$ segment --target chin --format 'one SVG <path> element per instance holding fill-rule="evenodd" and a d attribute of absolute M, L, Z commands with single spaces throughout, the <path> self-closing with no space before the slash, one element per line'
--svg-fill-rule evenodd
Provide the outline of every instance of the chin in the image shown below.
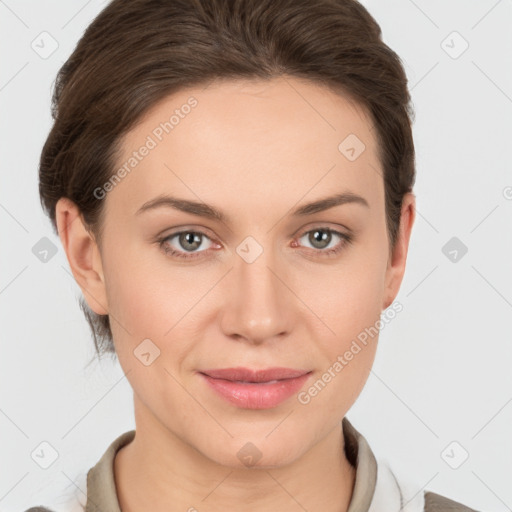
<path fill-rule="evenodd" d="M 300 456 L 300 452 L 295 452 L 297 441 L 293 436 L 288 437 L 294 440 L 294 446 L 287 446 L 280 442 L 272 443 L 274 442 L 265 439 L 265 433 L 258 439 L 256 436 L 253 441 L 246 438 L 236 438 L 232 439 L 228 442 L 218 443 L 217 448 L 212 452 L 210 443 L 205 451 L 201 450 L 204 456 L 205 456 L 217 464 L 236 470 L 245 469 L 272 469 L 288 465 L 293 462 Z"/>

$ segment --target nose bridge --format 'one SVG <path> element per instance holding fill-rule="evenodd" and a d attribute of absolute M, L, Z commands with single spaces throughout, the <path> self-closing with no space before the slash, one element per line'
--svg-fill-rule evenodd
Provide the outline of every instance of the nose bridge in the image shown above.
<path fill-rule="evenodd" d="M 225 311 L 226 326 L 226 332 L 232 335 L 237 335 L 253 342 L 261 342 L 266 339 L 274 337 L 286 331 L 289 319 L 287 308 L 291 302 L 290 293 L 281 281 L 287 282 L 284 275 L 279 278 L 275 275 L 281 273 L 276 251 L 269 246 L 265 247 L 253 237 L 249 236 L 240 243 L 236 249 L 235 261 L 233 270 L 230 274 L 230 292 L 229 311 Z M 271 236 L 264 239 L 269 243 Z"/>

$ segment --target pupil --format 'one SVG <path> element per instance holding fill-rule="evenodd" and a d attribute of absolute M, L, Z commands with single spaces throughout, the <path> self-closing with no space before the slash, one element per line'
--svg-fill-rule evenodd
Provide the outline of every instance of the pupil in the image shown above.
<path fill-rule="evenodd" d="M 329 239 L 330 235 L 326 230 L 316 230 L 311 234 L 313 234 L 313 238 L 314 240 L 313 244 L 324 241 L 327 239 Z M 316 235 L 321 234 L 318 236 Z"/>
<path fill-rule="evenodd" d="M 188 232 L 181 236 L 183 237 L 181 238 L 185 240 L 185 247 L 188 243 L 189 244 L 193 245 L 193 249 L 197 248 L 200 244 L 200 238 L 196 233 Z"/>

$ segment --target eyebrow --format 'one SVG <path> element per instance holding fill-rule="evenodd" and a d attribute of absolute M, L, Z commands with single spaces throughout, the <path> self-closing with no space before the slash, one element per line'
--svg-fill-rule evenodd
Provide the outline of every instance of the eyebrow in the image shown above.
<path fill-rule="evenodd" d="M 229 219 L 227 215 L 218 209 L 203 202 L 198 202 L 174 197 L 167 195 L 161 195 L 145 203 L 137 210 L 136 215 L 140 214 L 147 211 L 163 207 L 173 208 L 184 212 L 225 223 L 229 223 Z M 321 212 L 334 207 L 346 204 L 359 204 L 369 208 L 369 204 L 366 199 L 347 190 L 346 192 L 319 199 L 309 203 L 300 206 L 292 212 L 292 216 L 306 216 Z"/>

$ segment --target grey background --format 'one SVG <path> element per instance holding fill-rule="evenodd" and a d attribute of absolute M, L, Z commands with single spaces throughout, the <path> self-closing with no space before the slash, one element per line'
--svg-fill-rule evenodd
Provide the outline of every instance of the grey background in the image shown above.
<path fill-rule="evenodd" d="M 347 416 L 363 435 L 379 458 L 388 460 L 391 467 L 416 483 L 418 492 L 426 488 L 484 511 L 512 511 L 512 380 L 511 375 L 512 351 L 510 321 L 512 317 L 512 175 L 510 154 L 512 130 L 512 1 L 457 1 L 367 0 L 362 2 L 381 25 L 385 40 L 402 58 L 409 78 L 416 115 L 414 130 L 417 158 L 417 219 L 413 230 L 406 274 L 398 298 L 405 309 L 382 330 L 375 363 L 366 387 Z M 0 278 L 1 341 L 0 376 L 0 512 L 18 511 L 40 503 L 63 511 L 59 496 L 77 487 L 74 483 L 96 462 L 113 439 L 125 431 L 134 428 L 131 389 L 119 366 L 106 361 L 84 368 L 94 350 L 88 327 L 78 306 L 79 289 L 73 279 L 60 242 L 40 208 L 37 186 L 38 157 L 51 125 L 50 96 L 54 77 L 85 29 L 106 3 L 97 1 L 24 1 L 0 0 L 1 66 L 0 70 L 1 148 L 0 226 L 2 231 Z M 45 440 L 60 454 L 55 463 L 45 470 L 35 463 L 30 454 Z M 44 264 L 32 250 L 46 236 L 57 248 L 57 253 Z M 50 56 L 42 56 L 33 49 L 46 30 L 59 46 Z M 448 465 L 445 449 L 453 442 L 452 466 L 465 451 L 470 457 L 456 470 Z M 466 245 L 467 253 L 454 262 L 448 251 Z"/>

